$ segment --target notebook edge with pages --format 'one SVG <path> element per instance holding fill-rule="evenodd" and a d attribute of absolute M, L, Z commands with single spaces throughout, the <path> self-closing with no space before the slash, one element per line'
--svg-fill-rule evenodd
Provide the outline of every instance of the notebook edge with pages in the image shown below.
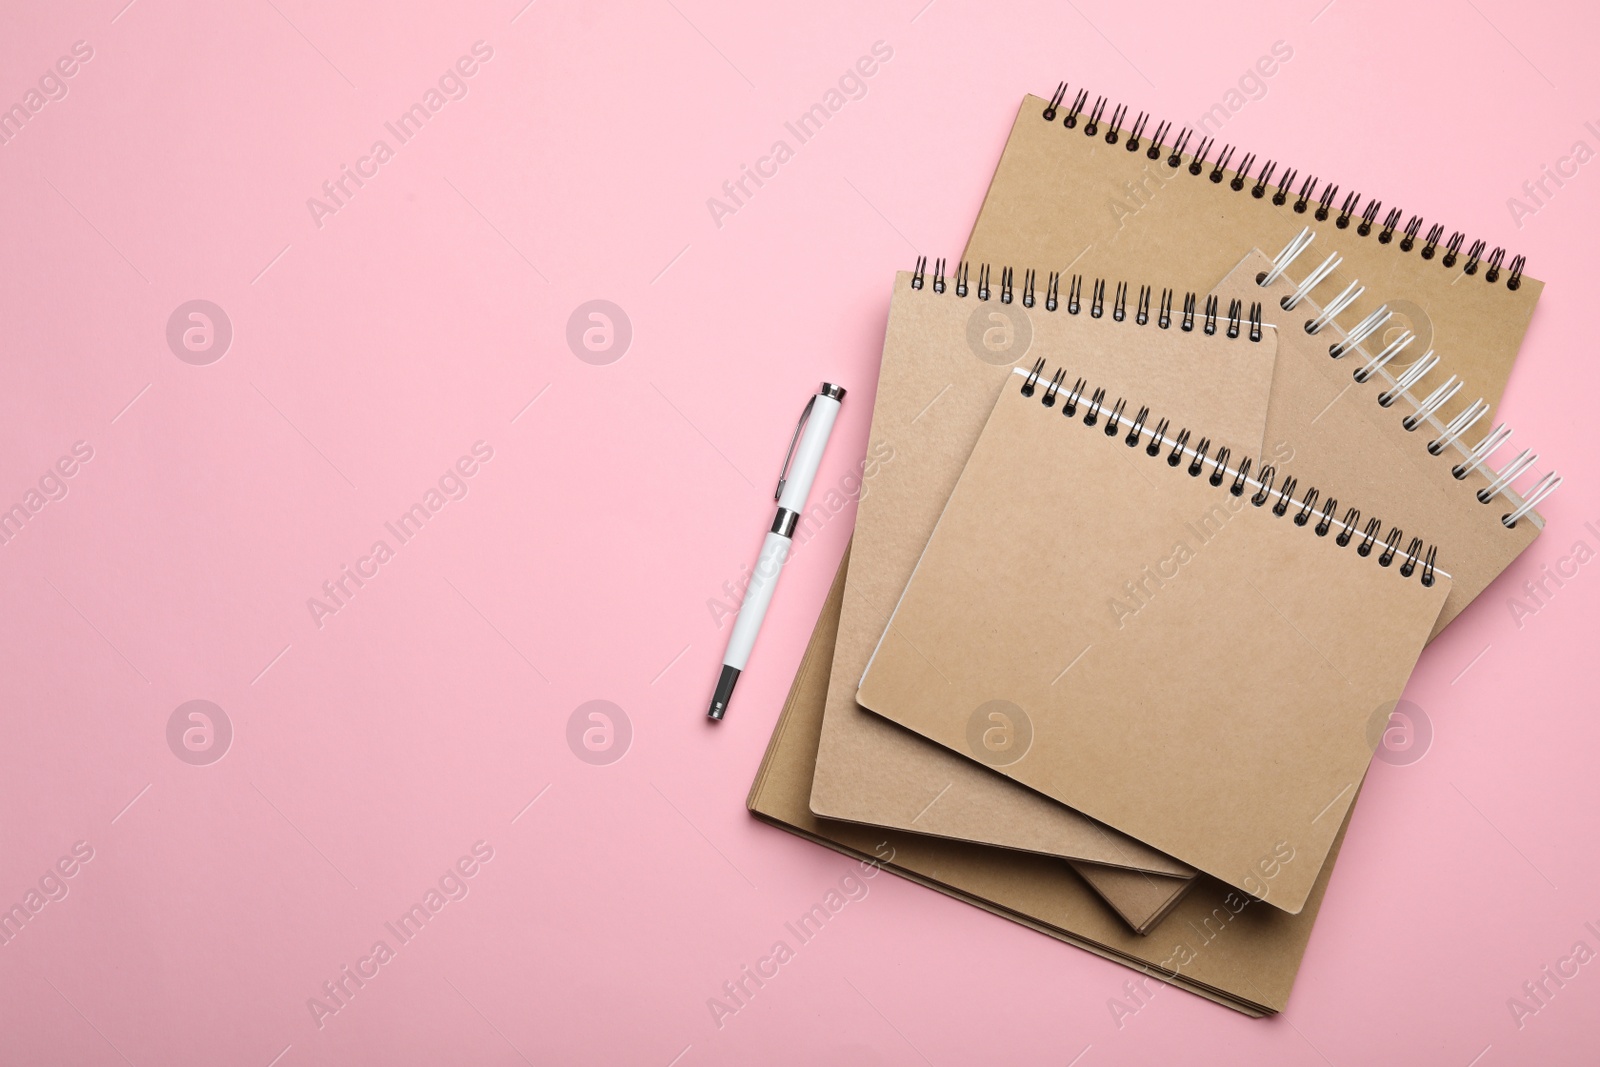
<path fill-rule="evenodd" d="M 1273 1015 L 1285 1008 L 1344 835 L 1343 827 L 1314 893 L 1300 915 L 1273 920 L 1269 932 L 1251 937 L 1271 937 L 1277 946 L 1245 961 L 1234 945 L 1230 905 L 1215 905 L 1217 885 L 1200 878 L 1201 903 L 1192 891 L 1148 938 L 1129 931 L 1079 879 L 1048 857 L 820 818 L 809 809 L 809 785 L 849 556 L 847 547 L 783 705 L 747 797 L 747 809 L 761 821 L 870 866 L 881 869 L 1251 1017 Z M 1181 930 L 1169 935 L 1164 928 L 1181 922 Z"/>
<path fill-rule="evenodd" d="M 1088 861 L 1066 859 L 1067 863 L 1100 898 L 1137 934 L 1147 934 L 1158 925 L 1198 882 L 1198 874 L 1180 877 L 1103 865 Z M 831 666 L 850 547 L 847 543 L 829 599 L 824 605 L 814 633 L 805 650 L 794 684 L 798 686 L 816 657 L 825 657 L 826 663 Z M 781 715 L 746 804 L 754 810 L 756 796 L 787 720 Z M 841 825 L 867 827 L 871 824 L 828 819 Z M 821 670 L 825 679 L 829 672 L 826 666 Z M 789 700 L 798 699 L 792 689 Z M 961 841 L 944 836 L 944 840 Z M 942 835 L 924 835 L 937 838 Z"/>
<path fill-rule="evenodd" d="M 1376 737 L 1366 712 L 1398 698 L 1451 585 L 1432 544 L 1374 520 L 1362 528 L 1339 519 L 1330 502 L 1317 514 L 1318 491 L 1285 470 L 1219 448 L 1141 407 L 1080 385 L 1066 393 L 1034 371 L 1014 369 L 861 679 L 858 704 L 1088 814 L 1291 914 L 1302 909 L 1332 848 L 1333 823 L 1316 824 L 1331 811 L 1342 818 L 1369 764 Z M 1146 676 L 1146 700 L 1126 703 L 1115 681 L 1145 663 L 1119 635 L 1131 616 L 1153 609 L 1158 627 L 1184 626 L 1215 602 L 1250 619 L 1257 669 L 1242 675 L 1209 651 L 1210 641 L 1167 648 L 1184 666 Z M 1082 610 L 1058 635 L 1039 582 L 1053 581 L 1055 599 L 1083 585 L 1062 568 L 1118 568 L 1135 543 L 1146 554 L 1172 542 L 1181 538 L 1176 570 L 1154 586 L 1176 588 L 1107 621 L 1099 608 Z M 1394 632 L 1370 650 L 1340 626 L 1312 626 L 1320 611 L 1295 621 L 1284 611 L 1357 595 L 1389 591 L 1388 608 L 1377 617 Z M 1080 476 L 1119 520 L 1137 495 L 1140 515 L 1160 514 L 1146 545 L 1135 535 L 1108 542 L 1093 533 L 1103 514 L 1077 506 Z M 1251 758 L 1225 773 L 1228 789 L 1198 769 L 1190 752 L 1247 726 Z M 1361 702 L 1354 715 L 1285 717 L 1276 693 L 1291 677 L 1324 700 Z M 1278 849 L 1312 858 L 1275 879 L 1270 898 L 1255 868 Z M 1167 494 L 1194 505 L 1226 501 L 1235 515 L 1179 524 Z M 1155 725 L 1174 700 L 1210 717 L 1184 717 L 1187 748 Z M 1029 472 L 1040 462 L 1075 476 L 1040 484 Z M 1150 766 L 1165 767 L 1160 791 L 1138 788 Z M 1255 738 L 1279 737 L 1277 755 L 1263 764 Z M 1065 551 L 1040 551 L 1075 523 L 1079 527 Z M 1273 567 L 1240 586 L 1235 571 L 1267 561 Z M 1092 649 L 1095 656 L 1060 689 L 1054 686 Z M 1351 678 L 1329 655 L 1368 667 Z M 1318 568 L 1331 567 L 1341 580 L 1317 584 Z M 1079 654 L 1050 682 L 1055 662 Z M 1259 660 L 1274 630 L 1277 653 Z M 1034 504 L 1040 489 L 1052 497 L 1048 510 Z"/>
<path fill-rule="evenodd" d="M 959 272 L 947 280 L 940 260 L 928 275 L 926 260 L 919 260 L 916 272 L 896 275 L 895 296 L 885 347 L 896 346 L 896 316 L 905 316 L 909 326 L 899 327 L 906 330 L 931 329 L 960 307 L 954 322 L 987 308 L 1002 312 L 1008 304 L 1014 309 L 1041 306 L 1031 313 L 1040 322 L 1061 316 L 1063 322 L 1081 315 L 1086 325 L 1092 319 L 1103 323 L 1092 328 L 1091 334 L 1104 329 L 1106 338 L 1138 335 L 1134 331 L 1148 330 L 1152 336 L 1171 336 L 1160 352 L 1182 351 L 1186 355 L 1192 347 L 1197 358 L 1208 359 L 1205 364 L 1195 364 L 1195 371 L 1210 380 L 1216 380 L 1215 366 L 1204 351 L 1212 346 L 1241 345 L 1237 359 L 1229 356 L 1228 365 L 1242 368 L 1250 362 L 1245 353 L 1262 339 L 1258 324 L 1253 317 L 1245 321 L 1243 302 L 1232 303 L 1225 312 L 1214 296 L 1202 302 L 1191 292 L 1178 308 L 1172 290 L 1163 291 L 1158 307 L 1151 286 L 1141 286 L 1136 293 L 1125 284 L 1111 285 L 1104 280 L 1090 281 L 1079 277 L 1062 279 L 1055 275 L 1036 279 L 1032 271 L 1017 279 L 1009 268 L 991 268 L 985 265 Z M 831 801 L 819 801 L 817 794 L 813 794 L 813 811 L 824 817 L 884 826 L 898 826 L 902 829 L 962 840 L 971 834 L 966 823 L 938 822 L 950 817 L 944 809 L 934 810 L 930 804 L 920 814 L 913 805 L 899 822 L 892 818 L 881 803 L 836 803 L 842 797 L 854 795 L 853 783 L 860 780 L 860 775 L 850 775 L 852 788 L 846 791 L 842 785 L 830 786 Z M 962 769 L 960 760 L 949 761 L 938 749 L 907 732 L 902 732 L 885 724 L 873 722 L 870 715 L 856 721 L 853 716 L 865 714 L 849 699 L 842 699 L 837 714 L 851 719 L 852 749 L 880 751 L 865 742 L 877 739 L 856 736 L 864 729 L 891 730 L 897 735 L 897 744 L 926 748 L 926 759 L 945 761 L 938 764 L 939 773 L 947 776 L 957 771 L 968 777 L 975 772 Z M 1255 427 L 1265 422 L 1264 410 L 1270 381 L 1262 379 L 1261 410 L 1260 416 L 1254 415 L 1256 402 L 1230 398 L 1230 423 L 1250 426 L 1248 436 L 1252 449 L 1259 445 L 1259 430 Z M 875 406 L 873 437 L 896 436 L 903 431 L 895 424 L 885 425 L 882 412 L 886 399 L 882 383 Z M 990 802 L 998 802 L 998 795 L 1019 788 L 986 771 L 975 771 L 991 783 L 984 794 Z M 892 590 L 884 589 L 868 599 L 874 604 L 880 599 L 888 607 L 901 590 L 897 579 Z M 843 723 L 830 724 L 824 744 L 824 753 L 838 750 L 829 748 L 830 741 L 837 742 Z M 937 312 L 917 309 L 920 301 L 952 302 Z M 1014 365 L 1008 361 L 1004 366 L 993 366 L 995 380 L 992 391 L 998 391 L 1005 370 Z M 972 360 L 958 337 L 951 337 L 951 347 L 959 350 L 956 359 Z M 898 367 L 907 371 L 917 365 L 914 359 L 902 353 Z M 1117 876 L 1108 870 L 1101 879 L 1089 878 L 1099 887 Z M 1041 806 L 1058 807 L 1040 797 L 1031 801 L 1035 809 Z M 1259 364 L 1269 380 L 1271 371 L 1270 359 L 1263 359 Z M 933 782 L 926 795 L 932 799 L 939 791 L 940 782 Z M 858 571 L 863 558 L 858 532 L 856 556 Z M 950 476 L 951 482 L 959 471 L 962 457 L 953 455 L 956 465 Z M 1012 847 L 1030 847 L 1020 840 L 1001 840 Z M 871 636 L 858 635 L 862 641 L 875 640 L 878 630 L 875 623 Z M 831 771 L 826 780 L 840 783 L 839 771 Z M 848 693 L 853 695 L 857 677 L 848 678 Z M 974 437 L 984 415 L 978 415 L 972 428 Z M 983 403 L 984 414 L 992 403 L 991 391 Z M 862 644 L 861 651 L 851 655 L 864 656 L 871 644 Z M 923 543 L 922 536 L 917 535 L 915 550 L 919 551 Z M 1148 928 L 1148 921 L 1132 923 L 1137 928 Z M 917 814 L 916 827 L 904 821 Z M 915 405 L 904 412 L 907 419 L 916 411 Z M 903 347 L 910 342 L 903 334 L 898 343 Z M 945 490 L 940 490 L 938 502 L 942 505 Z M 1055 853 L 1072 860 L 1073 853 Z M 1020 790 L 1018 802 L 1030 791 Z M 1178 338 L 1185 338 L 1180 346 L 1173 347 Z M 882 758 L 887 758 L 888 749 L 881 749 Z M 833 684 L 842 685 L 843 679 L 835 678 Z M 940 780 L 947 785 L 952 779 L 945 777 Z M 1182 865 L 1175 865 L 1172 870 L 1183 870 Z M 830 704 L 829 717 L 836 715 Z M 1050 853 L 1046 847 L 1037 850 Z M 924 402 L 919 397 L 916 407 Z M 911 758 L 903 754 L 899 759 Z"/>

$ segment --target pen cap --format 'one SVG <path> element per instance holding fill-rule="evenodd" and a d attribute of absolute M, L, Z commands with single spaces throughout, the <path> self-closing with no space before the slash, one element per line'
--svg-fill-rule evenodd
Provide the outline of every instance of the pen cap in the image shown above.
<path fill-rule="evenodd" d="M 798 513 L 804 510 L 825 449 L 841 406 L 844 389 L 824 382 L 823 389 L 814 397 L 809 416 L 788 467 L 786 478 L 778 502 L 779 507 Z"/>

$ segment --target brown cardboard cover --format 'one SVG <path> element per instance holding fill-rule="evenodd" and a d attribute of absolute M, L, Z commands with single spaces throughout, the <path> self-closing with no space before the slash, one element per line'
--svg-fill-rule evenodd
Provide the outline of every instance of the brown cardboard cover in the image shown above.
<path fill-rule="evenodd" d="M 1407 431 L 1403 422 L 1434 387 L 1459 372 L 1450 353 L 1440 352 L 1441 364 L 1386 408 L 1378 400 L 1396 384 L 1392 364 L 1360 384 L 1352 374 L 1368 362 L 1370 352 L 1357 348 L 1334 360 L 1329 349 L 1345 335 L 1335 326 L 1311 335 L 1305 329 L 1323 310 L 1311 297 L 1286 312 L 1281 300 L 1295 290 L 1296 281 L 1289 273 L 1262 287 L 1255 282 L 1272 264 L 1260 250 L 1253 250 L 1216 289 L 1223 296 L 1263 301 L 1265 322 L 1278 328 L 1278 346 L 1266 435 L 1269 452 L 1322 495 L 1360 506 L 1366 518 L 1377 516 L 1438 546 L 1440 563 L 1452 576 L 1451 592 L 1434 626 L 1435 636 L 1532 543 L 1544 523 L 1535 511 L 1509 529 L 1500 521 L 1522 502 L 1510 491 L 1483 503 L 1476 497 L 1492 480 L 1480 468 L 1457 480 L 1451 473 L 1491 424 L 1485 416 L 1466 438 L 1434 457 L 1426 447 L 1445 430 L 1436 416 Z M 1315 256 L 1302 255 L 1293 268 L 1319 262 Z M 1476 398 L 1476 384 L 1468 379 L 1462 393 Z M 1340 292 L 1324 282 L 1316 291 Z M 1414 342 L 1405 355 L 1420 355 Z M 1338 318 L 1355 323 L 1347 311 Z"/>
<path fill-rule="evenodd" d="M 1445 237 L 1429 259 L 1422 257 L 1431 226 L 1425 226 L 1407 252 L 1403 228 L 1382 241 L 1388 206 L 1368 228 L 1359 214 L 1338 225 L 1347 190 L 1341 190 L 1322 221 L 1317 218 L 1319 202 L 1313 198 L 1302 213 L 1294 211 L 1303 173 L 1282 207 L 1273 202 L 1287 165 L 1276 167 L 1273 183 L 1254 196 L 1261 165 L 1275 157 L 1268 146 L 1258 146 L 1250 178 L 1234 189 L 1235 170 L 1214 167 L 1224 146 L 1212 144 L 1200 174 L 1191 174 L 1192 150 L 1177 169 L 1167 164 L 1177 129 L 1167 136 L 1158 160 L 1148 159 L 1151 128 L 1131 153 L 1125 132 L 1108 144 L 1108 124 L 1090 125 L 1083 114 L 1071 129 L 1065 127 L 1066 107 L 1058 108 L 1052 121 L 1043 117 L 1049 102 L 1030 94 L 1023 101 L 965 251 L 968 263 L 1074 272 L 1205 291 L 1236 264 L 1238 250 L 1254 246 L 1275 252 L 1307 225 L 1317 230 L 1318 263 L 1332 251 L 1344 256 L 1330 283 L 1332 293 L 1359 277 L 1367 293 L 1352 306 L 1352 323 L 1383 302 L 1419 334 L 1418 353 L 1436 347 L 1492 406 L 1498 403 L 1544 283 L 1527 276 L 1511 291 L 1509 264 L 1490 281 L 1490 263 L 1481 261 L 1468 275 L 1470 243 L 1452 258 Z M 1232 157 L 1241 166 L 1245 148 Z M 1197 151 L 1200 136 L 1187 145 Z"/>
<path fill-rule="evenodd" d="M 1536 512 L 1510 530 L 1499 519 L 1521 501 L 1511 492 L 1484 505 L 1474 495 L 1490 481 L 1481 471 L 1458 480 L 1449 471 L 1467 452 L 1459 443 L 1438 457 L 1429 454 L 1425 445 L 1443 430 L 1437 416 L 1408 432 L 1401 421 L 1416 408 L 1415 399 L 1442 377 L 1456 372 L 1449 361 L 1387 409 L 1377 404 L 1377 396 L 1394 385 L 1394 376 L 1382 370 L 1367 383 L 1354 383 L 1350 373 L 1369 357 L 1360 348 L 1335 361 L 1327 349 L 1344 334 L 1336 325 L 1312 336 L 1301 327 L 1322 311 L 1313 294 L 1289 312 L 1279 302 L 1297 283 L 1296 271 L 1263 288 L 1254 282 L 1272 263 L 1257 249 L 1243 259 L 1215 289 L 1225 299 L 1262 300 L 1266 325 L 1278 331 L 1279 344 L 1266 432 L 1267 455 L 1291 466 L 1304 485 L 1315 485 L 1324 497 L 1361 502 L 1367 516 L 1378 516 L 1439 546 L 1441 563 L 1452 575 L 1451 589 L 1434 627 L 1435 636 L 1530 544 L 1544 523 Z M 1036 797 L 1018 789 L 1010 806 L 997 805 L 995 823 L 1005 828 L 1026 817 Z M 1097 888 L 1112 892 L 1112 905 L 1136 895 L 1144 875 L 1114 890 L 1090 876 Z M 969 839 L 983 844 L 988 829 L 971 825 Z M 1325 282 L 1316 293 L 1338 291 Z M 1306 264 L 1320 262 L 1315 256 L 1304 256 Z M 1153 921 L 1147 913 L 1144 929 Z"/>
<path fill-rule="evenodd" d="M 1167 409 L 1155 403 L 1136 448 L 1128 424 L 1147 401 L 1133 389 L 1121 424 L 1082 401 L 1072 419 L 1014 372 L 974 449 L 869 665 L 857 697 L 862 705 L 1293 914 L 1305 906 L 1377 742 L 1449 591 L 1449 578 L 1384 552 L 1384 536 L 1341 542 L 1341 526 L 1306 522 L 1287 469 L 1235 496 L 1237 449 L 1223 470 L 1215 437 L 1209 465 L 1174 448 L 1197 423 L 1174 418 L 1154 458 L 1144 448 Z M 1189 447 L 1204 452 L 1207 440 L 1197 431 Z"/>
<path fill-rule="evenodd" d="M 1044 309 L 1042 293 L 1031 311 L 1014 292 L 1012 304 L 957 293 L 912 288 L 912 275 L 902 272 L 896 279 L 871 430 L 871 454 L 894 457 L 882 463 L 860 505 L 812 798 L 817 815 L 942 836 L 975 840 L 1154 873 L 1188 878 L 1188 867 L 941 748 L 860 709 L 853 698 L 863 670 L 1012 365 L 1044 357 L 1065 370 L 1068 389 L 1079 374 L 1111 388 L 1134 390 L 1179 418 L 1204 418 L 1239 453 L 1254 453 L 1262 439 L 1275 344 L 1271 333 L 1252 343 L 1247 326 L 1232 338 L 1224 321 L 1208 336 L 1200 323 L 1185 333 L 1176 317 L 1168 328 L 1136 322 L 1136 296 L 1119 322 L 1109 293 L 1098 318 L 1092 314 L 1093 282 L 1085 280 L 1080 311 Z"/>
<path fill-rule="evenodd" d="M 1160 923 L 1200 879 L 1193 873 L 1179 877 L 1076 860 L 1067 862 L 1137 934 L 1147 934 Z"/>
<path fill-rule="evenodd" d="M 759 818 L 812 841 L 884 869 L 1249 1015 L 1271 1014 L 1284 1009 L 1328 881 L 1343 830 L 1305 908 L 1296 916 L 1255 904 L 1241 905 L 1240 898 L 1209 878 L 1199 877 L 1198 884 L 1148 939 L 1131 932 L 1067 865 L 1052 857 L 818 818 L 808 806 L 849 557 L 847 553 L 811 638 L 749 795 L 748 808 Z"/>

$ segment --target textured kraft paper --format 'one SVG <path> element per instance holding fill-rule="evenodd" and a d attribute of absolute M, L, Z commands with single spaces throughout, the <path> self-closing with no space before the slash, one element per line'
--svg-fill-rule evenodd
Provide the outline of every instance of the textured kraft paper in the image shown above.
<path fill-rule="evenodd" d="M 1148 938 L 1130 932 L 1066 865 L 1047 856 L 817 818 L 808 806 L 849 557 L 848 551 L 817 623 L 746 802 L 753 815 L 780 828 L 1136 970 L 1243 1013 L 1257 1017 L 1284 1009 L 1333 865 L 1331 855 L 1303 912 L 1293 916 L 1255 903 L 1247 904 L 1205 876 Z"/>
<path fill-rule="evenodd" d="M 1324 221 L 1317 220 L 1318 199 L 1311 200 L 1302 214 L 1293 210 L 1307 171 L 1298 176 L 1283 206 L 1272 203 L 1288 161 L 1280 160 L 1260 199 L 1254 195 L 1263 160 L 1274 157 L 1257 145 L 1250 179 L 1234 190 L 1235 170 L 1213 171 L 1224 144 L 1212 146 L 1199 175 L 1189 172 L 1202 135 L 1193 135 L 1177 169 L 1167 164 L 1179 126 L 1166 135 L 1158 160 L 1147 158 L 1156 123 L 1151 122 L 1131 153 L 1127 133 L 1118 131 L 1115 144 L 1107 143 L 1108 123 L 1089 124 L 1089 115 L 1077 114 L 1075 128 L 1066 128 L 1067 106 L 1057 108 L 1052 121 L 1043 116 L 1050 102 L 1029 94 L 1023 101 L 965 251 L 967 262 L 1025 269 L 1073 271 L 1205 291 L 1235 266 L 1239 249 L 1257 247 L 1276 252 L 1307 225 L 1316 230 L 1317 263 L 1334 251 L 1344 258 L 1328 284 L 1332 293 L 1358 278 L 1367 291 L 1350 309 L 1356 322 L 1383 302 L 1396 314 L 1391 328 L 1409 327 L 1419 335 L 1414 352 L 1448 351 L 1452 365 L 1492 406 L 1497 406 L 1544 283 L 1524 275 L 1517 290 L 1508 289 L 1510 258 L 1491 283 L 1486 260 L 1467 275 L 1469 239 L 1455 258 L 1449 255 L 1450 226 L 1429 260 L 1422 257 L 1432 222 L 1424 223 L 1410 251 L 1403 251 L 1405 221 L 1384 244 L 1383 224 L 1394 204 L 1385 204 L 1364 237 L 1359 213 L 1338 224 L 1348 189 L 1340 188 Z M 1447 419 L 1463 406 L 1460 396 L 1443 410 Z M 1231 160 L 1238 167 L 1252 146 L 1241 146 Z"/>
<path fill-rule="evenodd" d="M 1264 323 L 1278 327 L 1279 343 L 1266 431 L 1269 452 L 1277 456 L 1307 485 L 1346 505 L 1359 505 L 1367 518 L 1378 517 L 1438 546 L 1440 565 L 1451 574 L 1452 588 L 1432 631 L 1435 637 L 1533 542 L 1544 523 L 1534 511 L 1508 529 L 1501 520 L 1523 502 L 1509 490 L 1484 503 L 1476 497 L 1493 479 L 1481 467 L 1456 480 L 1452 472 L 1491 424 L 1487 417 L 1436 457 L 1426 447 L 1445 431 L 1438 417 L 1425 418 L 1411 431 L 1404 424 L 1433 389 L 1458 372 L 1451 353 L 1440 352 L 1440 364 L 1385 408 L 1378 400 L 1396 385 L 1388 366 L 1360 384 L 1352 374 L 1369 361 L 1370 352 L 1357 347 L 1334 360 L 1329 349 L 1344 337 L 1344 331 L 1331 325 L 1312 335 L 1305 329 L 1323 310 L 1312 297 L 1339 293 L 1326 281 L 1288 312 L 1280 304 L 1297 286 L 1289 273 L 1262 287 L 1255 282 L 1273 264 L 1260 250 L 1253 250 L 1215 290 L 1221 295 L 1262 301 Z M 1314 244 L 1291 265 L 1291 274 L 1304 273 L 1318 262 Z M 1476 398 L 1476 383 L 1466 379 L 1462 393 Z M 1495 454 L 1503 464 L 1513 450 Z M 1338 318 L 1355 323 L 1347 311 Z"/>
<path fill-rule="evenodd" d="M 1297 523 L 1302 503 L 1286 470 L 1255 485 L 1236 480 L 1237 451 L 1225 469 L 1193 457 L 1207 447 L 1199 434 L 1175 466 L 1188 422 L 1177 419 L 1159 442 L 1148 425 L 1133 447 L 1129 421 L 1144 399 L 1134 392 L 1121 424 L 1085 404 L 1052 406 L 1015 371 L 997 402 L 869 665 L 858 694 L 860 704 L 1292 914 L 1304 908 L 1367 769 L 1372 752 L 1450 589 L 1448 577 L 1385 555 L 1383 537 L 1363 556 L 1361 532 L 1342 546 L 1338 523 Z"/>
<path fill-rule="evenodd" d="M 1196 884 L 1199 877 L 1192 871 L 1181 877 L 1117 867 L 1070 859 L 1067 863 L 1137 934 L 1147 934 L 1158 925 Z"/>
<path fill-rule="evenodd" d="M 1046 310 L 1041 299 L 1030 312 L 1016 293 L 1012 303 L 979 299 L 976 286 L 963 298 L 952 284 L 945 292 L 912 288 L 912 274 L 900 273 L 895 284 L 871 431 L 873 454 L 889 455 L 861 500 L 812 799 L 817 815 L 953 838 L 973 839 L 1075 859 L 1176 877 L 1191 877 L 1189 868 L 951 753 L 858 708 L 853 695 L 867 661 L 1013 364 L 1046 356 L 1066 369 L 1068 389 L 1078 373 L 1111 386 L 1135 386 L 1177 415 L 1206 417 L 1240 451 L 1255 452 L 1262 440 L 1276 342 L 1270 331 L 1253 342 L 1246 322 L 1233 338 L 1224 319 L 1209 336 L 1199 320 L 1185 333 L 1178 316 L 1163 330 L 1156 315 L 1139 326 L 1132 297 L 1120 322 L 1109 293 L 1097 319 L 1092 313 L 1093 281 L 1086 279 L 1079 312 Z"/>

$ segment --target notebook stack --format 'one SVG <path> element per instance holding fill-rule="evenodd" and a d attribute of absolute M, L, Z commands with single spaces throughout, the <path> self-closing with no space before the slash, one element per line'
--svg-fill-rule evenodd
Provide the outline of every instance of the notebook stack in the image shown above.
<path fill-rule="evenodd" d="M 1537 507 L 1561 482 L 1528 450 L 1513 455 L 1493 415 L 1542 287 L 1517 256 L 1297 170 L 1061 85 L 1051 98 L 1025 97 L 963 257 L 918 264 L 894 279 L 869 447 L 896 460 L 879 468 L 749 797 L 752 813 L 779 826 L 1250 1015 L 1284 1008 L 1371 758 L 1423 650 L 1541 531 Z"/>

